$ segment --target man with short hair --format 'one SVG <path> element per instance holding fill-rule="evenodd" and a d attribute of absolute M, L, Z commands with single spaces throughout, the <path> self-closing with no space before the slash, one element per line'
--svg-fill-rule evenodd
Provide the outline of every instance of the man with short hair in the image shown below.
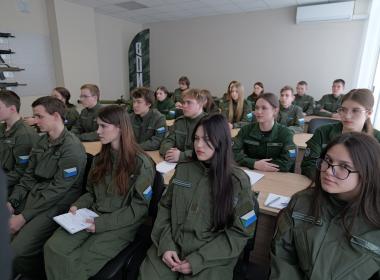
<path fill-rule="evenodd" d="M 32 103 L 33 113 L 37 125 L 41 131 L 45 133 L 34 146 L 31 152 L 28 166 L 20 180 L 9 197 L 7 206 L 12 214 L 9 224 L 13 238 L 11 244 L 14 254 L 14 272 L 31 277 L 38 271 L 39 261 L 38 255 L 42 252 L 44 243 L 51 235 L 57 227 L 52 218 L 67 211 L 72 203 L 79 197 L 82 191 L 82 182 L 86 161 L 86 156 L 84 148 L 79 139 L 65 128 L 64 123 L 65 106 L 62 101 L 49 96 L 39 98 Z"/>
<path fill-rule="evenodd" d="M 98 112 L 101 107 L 99 103 L 100 91 L 97 85 L 91 84 L 85 84 L 81 86 L 80 101 L 84 108 L 81 112 L 79 118 L 71 130 L 72 133 L 76 134 L 78 138 L 82 141 L 98 141 L 99 137 L 97 133 L 98 126 L 97 121 Z"/>
<path fill-rule="evenodd" d="M 339 114 L 337 113 L 337 109 L 341 106 L 341 102 L 344 92 L 345 85 L 345 81 L 342 79 L 337 79 L 333 81 L 332 89 L 332 93 L 324 95 L 318 102 L 317 101 L 315 115 L 322 116 L 337 118 L 339 118 Z"/>
<path fill-rule="evenodd" d="M 20 107 L 20 98 L 15 92 L 7 90 L 5 91 L 0 91 L 0 122 L 5 122 L 0 125 L 0 166 L 4 169 L 8 182 L 8 194 L 11 194 L 14 185 L 18 183 L 28 164 L 29 160 L 29 155 L 33 145 L 38 139 L 38 135 L 35 129 L 24 123 L 19 113 Z"/>
<path fill-rule="evenodd" d="M 160 148 L 160 145 L 165 136 L 167 130 L 166 127 L 166 121 L 165 116 L 160 113 L 157 109 L 152 109 L 152 105 L 154 104 L 154 94 L 149 88 L 141 87 L 136 89 L 131 93 L 133 101 L 133 113 L 130 114 L 131 121 L 135 137 L 141 148 L 148 151 L 157 150 Z"/>
<path fill-rule="evenodd" d="M 304 115 L 312 115 L 314 111 L 314 98 L 306 93 L 308 89 L 308 85 L 306 81 L 300 81 L 297 83 L 296 90 L 295 99 L 293 102 L 293 104 L 298 106 L 301 107 Z"/>

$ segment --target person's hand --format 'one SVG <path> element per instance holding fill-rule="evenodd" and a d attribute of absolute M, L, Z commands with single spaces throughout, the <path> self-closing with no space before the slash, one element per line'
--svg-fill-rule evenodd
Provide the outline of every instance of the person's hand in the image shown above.
<path fill-rule="evenodd" d="M 23 216 L 24 215 L 21 214 L 17 215 L 12 215 L 12 216 L 9 221 L 10 231 L 13 234 L 17 233 L 21 228 L 25 225 L 26 221 Z"/>
<path fill-rule="evenodd" d="M 172 269 L 173 272 L 179 272 L 183 274 L 191 274 L 192 272 L 191 264 L 186 260 L 184 260 L 181 264 L 174 266 Z"/>
<path fill-rule="evenodd" d="M 95 223 L 94 219 L 86 219 L 86 221 L 84 221 L 88 224 L 92 224 L 87 228 L 86 227 L 86 231 L 91 233 L 95 233 Z"/>
<path fill-rule="evenodd" d="M 261 159 L 263 160 L 259 160 L 255 161 L 254 165 L 254 169 L 261 171 L 274 172 L 280 171 L 279 170 L 279 165 L 271 163 L 272 159 Z"/>
<path fill-rule="evenodd" d="M 75 212 L 79 209 L 77 207 L 73 205 L 73 206 L 70 207 L 69 212 L 70 213 L 74 215 L 77 213 Z"/>
<path fill-rule="evenodd" d="M 12 216 L 14 213 L 14 209 L 10 202 L 6 202 L 8 203 L 6 204 L 9 211 Z"/>
<path fill-rule="evenodd" d="M 176 102 L 175 105 L 176 109 L 181 109 L 182 111 L 183 104 L 180 102 Z"/>
<path fill-rule="evenodd" d="M 176 251 L 167 251 L 163 254 L 162 259 L 162 261 L 171 269 L 181 264 L 181 262 Z"/>
<path fill-rule="evenodd" d="M 36 121 L 34 117 L 30 116 L 28 117 L 26 117 L 23 119 L 25 123 L 31 126 L 35 125 L 36 123 Z"/>
<path fill-rule="evenodd" d="M 180 154 L 180 150 L 179 150 L 176 148 L 172 148 L 170 149 L 166 152 L 165 157 L 164 159 L 169 162 L 178 162 L 179 160 Z"/>

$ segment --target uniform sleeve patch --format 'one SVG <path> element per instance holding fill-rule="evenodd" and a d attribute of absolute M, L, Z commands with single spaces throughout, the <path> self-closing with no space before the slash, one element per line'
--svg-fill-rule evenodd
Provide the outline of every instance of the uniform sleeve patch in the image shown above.
<path fill-rule="evenodd" d="M 300 125 L 304 125 L 305 120 L 303 119 L 305 118 L 300 118 L 302 119 L 298 119 L 299 126 Z"/>
<path fill-rule="evenodd" d="M 170 110 L 169 113 L 170 116 L 175 117 L 176 113 L 174 110 Z"/>
<path fill-rule="evenodd" d="M 23 155 L 25 156 L 21 156 L 17 157 L 19 158 L 18 162 L 20 163 L 18 164 L 28 164 L 29 160 L 29 155 Z"/>
<path fill-rule="evenodd" d="M 257 220 L 257 218 L 256 214 L 254 210 L 251 210 L 251 211 L 240 217 L 240 219 L 244 227 L 245 228 L 249 227 L 252 224 Z"/>
<path fill-rule="evenodd" d="M 157 128 L 156 131 L 158 134 L 162 134 L 166 132 L 166 128 L 164 127 L 159 127 L 161 128 Z"/>
<path fill-rule="evenodd" d="M 150 200 L 152 198 L 153 192 L 152 187 L 149 185 L 145 190 L 143 193 L 143 195 L 146 200 Z"/>
<path fill-rule="evenodd" d="M 290 149 L 292 150 L 288 150 L 289 157 L 292 158 L 296 158 L 296 150 L 294 149 Z"/>
<path fill-rule="evenodd" d="M 246 115 L 248 120 L 251 121 L 252 121 L 253 115 L 251 111 L 250 113 L 249 113 Z"/>
<path fill-rule="evenodd" d="M 77 174 L 77 168 L 75 167 L 71 167 L 73 168 L 64 169 L 64 178 L 66 178 L 75 177 Z"/>

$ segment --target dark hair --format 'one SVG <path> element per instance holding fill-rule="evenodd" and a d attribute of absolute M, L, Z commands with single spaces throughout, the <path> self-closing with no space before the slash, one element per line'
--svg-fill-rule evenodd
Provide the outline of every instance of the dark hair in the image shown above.
<path fill-rule="evenodd" d="M 299 81 L 297 84 L 297 85 L 301 85 L 308 86 L 308 83 L 307 82 L 302 80 L 303 81 Z"/>
<path fill-rule="evenodd" d="M 261 89 L 262 87 L 262 90 L 260 94 L 264 93 L 264 86 L 262 82 L 255 82 L 253 86 L 253 91 L 251 95 L 254 100 L 257 100 L 257 97 L 260 96 L 256 94 L 254 89 L 256 85 L 260 87 Z"/>
<path fill-rule="evenodd" d="M 280 93 L 281 93 L 287 90 L 290 90 L 293 95 L 294 93 L 294 91 L 292 87 L 287 85 L 285 86 L 282 88 L 281 87 Z"/>
<path fill-rule="evenodd" d="M 263 99 L 267 101 L 273 108 L 279 108 L 279 102 L 278 98 L 275 94 L 267 92 L 262 94 L 257 98 L 256 102 L 256 104 L 259 99 Z"/>
<path fill-rule="evenodd" d="M 1 90 L 0 93 L 0 99 L 7 107 L 14 106 L 15 106 L 17 113 L 19 113 L 20 107 L 21 105 L 20 98 L 15 92 L 8 90 Z"/>
<path fill-rule="evenodd" d="M 348 238 L 350 237 L 351 233 L 356 217 L 363 216 L 367 223 L 380 229 L 380 171 L 380 145 L 375 138 L 364 133 L 354 132 L 342 134 L 329 143 L 322 153 L 320 158 L 324 158 L 329 149 L 338 144 L 344 145 L 348 151 L 353 162 L 353 164 L 359 175 L 359 185 L 357 186 L 360 190 L 358 196 L 352 201 L 346 205 L 342 211 L 342 222 Z M 317 172 L 315 182 L 315 195 L 312 204 L 311 210 L 316 220 L 320 218 L 323 206 L 330 195 L 330 194 L 323 190 L 321 185 L 320 172 Z"/>
<path fill-rule="evenodd" d="M 118 153 L 118 161 L 115 165 L 117 170 L 112 170 L 113 164 L 111 158 L 111 143 L 103 145 L 93 168 L 91 170 L 89 178 L 91 178 L 92 182 L 97 183 L 103 180 L 106 175 L 113 173 L 117 177 L 115 178 L 118 194 L 125 194 L 129 191 L 128 186 L 129 179 L 135 170 L 137 155 L 143 153 L 136 141 L 133 133 L 133 129 L 127 111 L 123 107 L 116 105 L 110 105 L 99 109 L 98 118 L 104 122 L 115 125 L 120 128 L 120 149 Z"/>
<path fill-rule="evenodd" d="M 67 89 L 63 87 L 57 87 L 53 89 L 53 90 L 58 92 L 65 100 L 65 104 L 68 108 L 73 107 L 75 106 L 69 102 L 71 95 L 68 89 Z"/>
<path fill-rule="evenodd" d="M 360 89 L 353 89 L 343 96 L 342 100 L 342 104 L 346 101 L 351 100 L 358 103 L 363 106 L 367 110 L 372 112 L 374 104 L 374 99 L 373 92 L 368 89 L 362 88 Z M 373 128 L 370 117 L 368 117 L 365 122 L 363 127 L 363 131 L 370 135 L 373 135 Z"/>
<path fill-rule="evenodd" d="M 60 100 L 51 96 L 45 96 L 37 99 L 32 103 L 32 108 L 34 108 L 38 106 L 42 106 L 45 108 L 46 112 L 50 114 L 51 115 L 56 112 L 61 116 L 62 122 L 65 120 L 65 113 L 66 107 L 64 103 Z"/>
<path fill-rule="evenodd" d="M 178 83 L 185 83 L 189 89 L 190 83 L 190 79 L 189 81 L 188 77 L 184 76 L 181 76 L 178 81 Z"/>
<path fill-rule="evenodd" d="M 215 112 L 219 110 L 216 104 L 215 103 L 213 98 L 209 90 L 205 89 L 201 89 L 200 92 L 200 94 L 206 98 L 206 100 L 203 106 L 203 111 L 207 113 L 210 113 Z"/>
<path fill-rule="evenodd" d="M 202 126 L 206 135 L 208 136 L 209 141 L 208 145 L 212 146 L 215 150 L 214 154 L 210 161 L 210 169 L 211 193 L 213 209 L 212 210 L 213 230 L 216 231 L 220 230 L 232 225 L 234 213 L 233 204 L 233 196 L 232 173 L 231 168 L 233 160 L 232 157 L 232 143 L 230 131 L 226 118 L 220 114 L 212 114 L 202 118 L 195 127 L 192 138 L 194 144 L 195 136 L 198 127 Z M 194 148 L 193 155 L 193 159 L 198 160 Z"/>
<path fill-rule="evenodd" d="M 341 83 L 343 86 L 344 88 L 345 86 L 345 81 L 342 79 L 335 79 L 333 82 L 333 84 L 337 83 Z"/>
<path fill-rule="evenodd" d="M 161 86 L 157 87 L 157 88 L 154 94 L 157 99 L 157 91 L 160 90 L 164 92 L 167 96 L 168 97 L 170 97 L 171 96 L 169 91 L 168 90 L 165 86 Z"/>
<path fill-rule="evenodd" d="M 132 91 L 131 96 L 134 98 L 142 98 L 146 101 L 145 102 L 151 105 L 153 105 L 155 100 L 154 95 L 154 94 L 149 88 L 145 87 L 138 87 Z"/>
<path fill-rule="evenodd" d="M 90 92 L 92 96 L 97 96 L 98 101 L 100 97 L 100 91 L 98 86 L 94 84 L 85 84 L 83 85 L 82 85 L 80 89 L 82 90 L 84 89 L 88 89 Z"/>

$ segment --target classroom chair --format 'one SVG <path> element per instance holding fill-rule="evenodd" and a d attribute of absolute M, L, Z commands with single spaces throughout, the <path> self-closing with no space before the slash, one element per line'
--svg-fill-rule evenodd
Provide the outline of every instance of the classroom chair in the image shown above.
<path fill-rule="evenodd" d="M 324 125 L 336 123 L 340 122 L 339 120 L 326 118 L 316 118 L 309 121 L 308 128 L 307 133 L 314 134 L 315 130 L 320 127 Z"/>

